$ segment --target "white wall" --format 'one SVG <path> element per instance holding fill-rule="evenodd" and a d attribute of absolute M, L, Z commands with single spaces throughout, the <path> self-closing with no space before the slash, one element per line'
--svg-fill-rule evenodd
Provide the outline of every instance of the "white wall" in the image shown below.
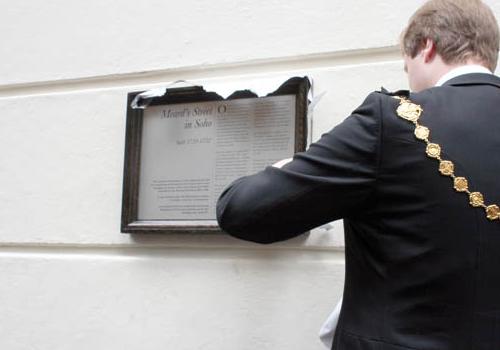
<path fill-rule="evenodd" d="M 406 20 L 423 1 L 336 1 L 332 0 L 172 1 L 89 0 L 85 1 L 3 2 L 0 17 L 0 111 L 0 277 L 0 348 L 9 350 L 32 349 L 216 349 L 322 349 L 315 333 L 341 294 L 343 285 L 343 241 L 340 223 L 281 244 L 263 246 L 242 242 L 223 235 L 128 235 L 120 233 L 121 193 L 125 128 L 126 92 L 164 85 L 181 78 L 199 83 L 262 79 L 275 76 L 308 75 L 314 79 L 316 93 L 328 92 L 315 109 L 313 139 L 331 128 L 362 102 L 365 95 L 383 85 L 390 90 L 407 87 L 396 43 Z M 489 1 L 499 16 L 500 1 Z"/>

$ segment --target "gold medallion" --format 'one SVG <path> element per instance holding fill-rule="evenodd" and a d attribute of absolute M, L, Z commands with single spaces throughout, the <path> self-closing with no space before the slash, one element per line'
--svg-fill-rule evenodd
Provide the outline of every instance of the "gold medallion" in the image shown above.
<path fill-rule="evenodd" d="M 494 220 L 500 219 L 500 207 L 496 205 L 491 205 L 486 208 L 487 217 L 488 219 L 493 221 Z"/>
<path fill-rule="evenodd" d="M 439 168 L 440 174 L 448 176 L 453 175 L 454 171 L 454 164 L 450 161 L 442 160 L 440 163 Z"/>
<path fill-rule="evenodd" d="M 397 110 L 397 114 L 402 118 L 413 122 L 416 122 L 419 118 L 422 112 L 422 108 L 418 105 L 410 102 L 404 101 L 398 106 Z"/>
<path fill-rule="evenodd" d="M 441 148 L 438 144 L 430 143 L 427 146 L 426 151 L 427 155 L 432 158 L 439 158 L 441 153 Z"/>
<path fill-rule="evenodd" d="M 456 177 L 454 180 L 454 187 L 456 191 L 461 192 L 466 192 L 468 189 L 468 182 L 466 178 L 462 177 Z"/>
<path fill-rule="evenodd" d="M 427 127 L 419 125 L 416 128 L 414 133 L 417 138 L 421 140 L 427 140 L 430 134 L 430 130 Z"/>
<path fill-rule="evenodd" d="M 470 204 L 474 207 L 480 207 L 484 205 L 484 199 L 483 195 L 479 192 L 474 192 L 470 194 Z"/>

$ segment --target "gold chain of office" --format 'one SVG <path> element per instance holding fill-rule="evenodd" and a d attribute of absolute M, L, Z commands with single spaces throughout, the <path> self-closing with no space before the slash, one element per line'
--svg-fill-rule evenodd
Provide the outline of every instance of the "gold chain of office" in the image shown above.
<path fill-rule="evenodd" d="M 485 209 L 487 218 L 492 221 L 500 220 L 500 208 L 498 204 L 486 205 L 484 197 L 481 192 L 473 192 L 469 190 L 469 181 L 464 177 L 459 177 L 455 175 L 455 168 L 454 163 L 449 160 L 443 160 L 441 157 L 442 150 L 440 145 L 436 143 L 432 143 L 429 139 L 430 135 L 430 129 L 418 123 L 423 110 L 421 106 L 414 103 L 405 97 L 395 96 L 395 98 L 399 99 L 400 103 L 397 109 L 397 115 L 401 118 L 411 122 L 415 125 L 414 133 L 416 138 L 427 143 L 426 152 L 427 156 L 439 161 L 439 171 L 442 175 L 452 177 L 454 184 L 454 189 L 458 192 L 466 193 L 469 197 L 469 202 L 472 207 Z"/>

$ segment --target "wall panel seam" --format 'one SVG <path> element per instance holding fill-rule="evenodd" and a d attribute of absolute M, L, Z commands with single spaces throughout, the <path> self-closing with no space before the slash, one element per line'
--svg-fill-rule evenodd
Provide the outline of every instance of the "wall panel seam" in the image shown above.
<path fill-rule="evenodd" d="M 104 251 L 113 252 L 152 251 L 187 250 L 194 251 L 215 251 L 219 250 L 224 251 L 248 251 L 269 252 L 273 251 L 278 252 L 317 253 L 325 252 L 340 253 L 344 253 L 344 247 L 334 246 L 258 246 L 232 245 L 218 245 L 210 244 L 212 245 L 166 244 L 160 244 L 156 245 L 150 244 L 135 245 L 117 244 L 55 244 L 11 243 L 0 243 L 0 254 L 13 251 L 39 252 L 54 251 L 63 252 L 67 251 L 78 252 L 93 251 L 106 252 Z"/>
<path fill-rule="evenodd" d="M 124 88 L 130 86 L 150 85 L 182 79 L 192 80 L 216 78 L 235 75 L 268 74 L 291 71 L 315 70 L 325 68 L 332 68 L 401 61 L 398 46 L 356 50 L 275 58 L 238 62 L 197 66 L 170 68 L 162 70 L 157 70 L 67 79 L 0 85 L 0 98 L 8 98 L 73 92 L 89 90 Z"/>

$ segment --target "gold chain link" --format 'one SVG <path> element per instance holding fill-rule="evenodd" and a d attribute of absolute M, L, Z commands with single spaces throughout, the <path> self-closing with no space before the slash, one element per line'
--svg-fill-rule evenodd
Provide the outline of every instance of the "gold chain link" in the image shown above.
<path fill-rule="evenodd" d="M 454 189 L 458 192 L 468 193 L 469 198 L 469 202 L 472 207 L 485 209 L 487 218 L 492 221 L 496 220 L 500 220 L 500 208 L 498 204 L 485 205 L 485 200 L 482 192 L 473 192 L 469 190 L 469 181 L 464 177 L 459 177 L 455 175 L 455 167 L 453 161 L 441 159 L 442 149 L 440 145 L 430 141 L 430 129 L 418 123 L 423 110 L 421 106 L 414 103 L 405 97 L 394 96 L 401 101 L 396 112 L 399 117 L 413 123 L 415 126 L 414 136 L 427 144 L 426 151 L 428 157 L 435 159 L 439 161 L 439 171 L 442 175 L 452 177 L 454 184 Z"/>

